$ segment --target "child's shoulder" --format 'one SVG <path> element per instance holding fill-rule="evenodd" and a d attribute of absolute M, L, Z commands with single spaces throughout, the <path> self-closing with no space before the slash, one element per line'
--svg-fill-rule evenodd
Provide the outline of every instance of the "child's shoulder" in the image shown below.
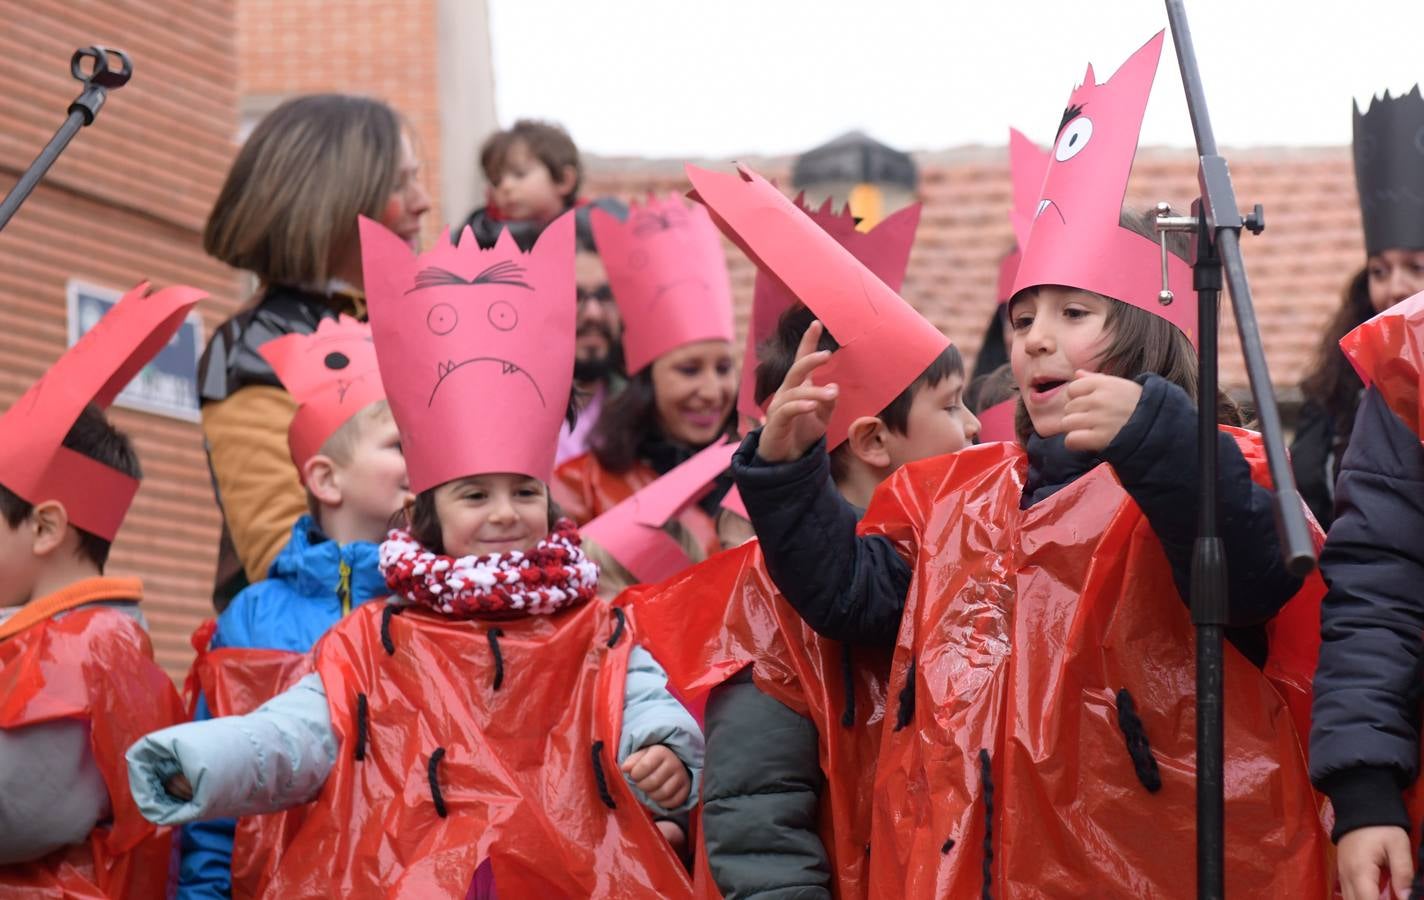
<path fill-rule="evenodd" d="M 304 653 L 318 637 L 340 619 L 341 611 L 334 598 L 316 598 L 300 590 L 287 579 L 270 578 L 249 586 L 239 593 L 219 616 L 213 647 L 241 647 L 290 650 Z"/>

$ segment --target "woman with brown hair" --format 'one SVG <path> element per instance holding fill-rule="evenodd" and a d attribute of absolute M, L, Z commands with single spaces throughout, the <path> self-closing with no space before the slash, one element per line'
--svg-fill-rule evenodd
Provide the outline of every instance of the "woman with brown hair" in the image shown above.
<path fill-rule="evenodd" d="M 258 350 L 268 340 L 289 333 L 312 333 L 320 321 L 343 313 L 365 319 L 358 215 L 376 219 L 413 245 L 430 201 L 421 183 L 409 131 L 399 114 L 380 100 L 325 93 L 290 99 L 263 119 L 239 151 L 204 229 L 204 249 L 211 255 L 258 278 L 258 290 L 242 309 L 214 332 L 198 368 L 203 428 L 214 485 L 225 522 L 214 601 L 220 611 L 245 584 L 262 580 L 308 502 L 288 450 L 287 431 L 296 406 Z"/>
<path fill-rule="evenodd" d="M 630 378 L 621 393 L 606 402 L 589 437 L 589 451 L 557 467 L 551 489 L 561 509 L 582 526 L 734 430 L 736 389 L 731 296 L 721 239 L 703 206 L 689 207 L 675 195 L 633 206 L 625 221 L 598 209 L 592 213 L 593 229 L 611 290 L 624 322 L 623 344 Z M 701 549 L 694 562 L 720 549 L 714 518 L 718 504 L 731 486 L 730 475 L 722 475 L 709 493 L 670 523 L 687 549 Z"/>
<path fill-rule="evenodd" d="M 1327 528 L 1333 519 L 1334 488 L 1341 460 L 1348 445 L 1364 385 L 1339 348 L 1340 339 L 1373 316 L 1424 289 L 1424 143 L 1424 102 L 1418 88 L 1395 99 L 1387 93 L 1373 100 L 1366 114 L 1354 109 L 1354 162 L 1367 254 L 1364 267 L 1348 280 L 1341 306 L 1325 330 L 1312 370 L 1301 383 L 1303 400 L 1291 449 L 1292 463 L 1299 490 L 1320 523 Z"/>

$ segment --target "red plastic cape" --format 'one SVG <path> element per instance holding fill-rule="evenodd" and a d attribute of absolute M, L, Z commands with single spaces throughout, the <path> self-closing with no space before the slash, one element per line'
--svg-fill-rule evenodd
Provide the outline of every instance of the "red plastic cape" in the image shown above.
<path fill-rule="evenodd" d="M 1417 434 L 1424 435 L 1424 395 L 1420 388 L 1420 374 L 1424 369 L 1424 304 L 1424 292 L 1398 303 L 1359 326 L 1341 340 L 1340 346 L 1366 385 L 1375 387 L 1393 412 Z"/>
<path fill-rule="evenodd" d="M 994 897 L 1190 896 L 1195 882 L 1194 632 L 1161 545 L 1109 466 L 1101 465 L 1027 511 L 1019 508 L 1028 459 L 1017 445 L 991 444 L 907 466 L 882 485 L 862 525 L 862 531 L 886 535 L 915 569 L 888 690 L 894 699 L 913 678 L 913 713 L 906 729 L 886 731 L 877 773 L 871 888 L 874 896 L 978 897 L 989 879 Z M 1228 644 L 1226 651 L 1226 891 L 1233 897 L 1321 897 L 1327 892 L 1327 839 L 1320 816 L 1323 803 L 1310 787 L 1303 748 L 1324 584 L 1314 575 L 1269 627 L 1270 658 L 1263 674 Z M 1161 789 L 1152 794 L 1138 778 L 1119 721 L 1119 690 L 1129 691 L 1160 774 Z M 1266 480 L 1264 455 L 1256 435 L 1229 428 L 1260 483 Z"/>
<path fill-rule="evenodd" d="M 660 477 L 651 467 L 638 462 L 627 472 L 619 474 L 604 469 L 592 453 L 585 453 L 566 461 L 555 470 L 550 488 L 552 496 L 564 514 L 583 526 Z M 674 518 L 687 530 L 697 545 L 704 548 L 705 558 L 721 551 L 714 519 L 695 504 L 690 504 Z"/>
<path fill-rule="evenodd" d="M 291 844 L 266 892 L 269 897 L 464 897 L 479 863 L 490 860 L 499 897 L 575 897 L 674 898 L 691 896 L 688 876 L 617 768 L 617 754 L 631 636 L 608 607 L 595 601 L 559 614 L 496 621 L 456 620 L 414 607 L 386 617 L 386 604 L 365 603 L 327 633 L 314 651 L 340 746 L 335 767 Z M 601 798 L 600 779 L 614 808 Z"/>
<path fill-rule="evenodd" d="M 666 665 L 671 685 L 688 704 L 705 704 L 708 691 L 749 665 L 760 690 L 814 722 L 819 736 L 820 764 L 827 781 L 820 808 L 820 836 L 829 856 L 838 899 L 868 897 L 866 847 L 869 840 L 874 767 L 884 716 L 889 653 L 856 647 L 850 656 L 854 686 L 853 723 L 846 725 L 844 647 L 813 632 L 779 594 L 766 571 L 759 545 L 755 540 L 714 557 L 657 586 L 635 587 L 624 594 L 640 644 Z M 709 876 L 699 887 L 699 897 L 720 898 Z"/>
<path fill-rule="evenodd" d="M 33 863 L 0 867 L 0 898 L 78 897 L 157 898 L 167 894 L 173 845 L 172 829 L 157 828 L 143 818 L 132 799 L 124 753 L 139 737 L 183 720 L 181 702 L 169 677 L 155 664 L 149 637 L 140 624 L 122 612 L 108 607 L 87 607 L 39 622 L 0 643 L 0 728 L 13 729 L 63 719 L 85 720 L 90 725 L 92 753 L 108 788 L 113 812 L 111 825 L 94 829 L 86 843 L 66 848 Z"/>
<path fill-rule="evenodd" d="M 311 669 L 310 656 L 288 651 L 240 648 L 209 649 L 215 621 L 210 619 L 196 630 L 192 640 L 197 655 L 185 686 L 191 717 L 199 690 L 206 699 L 212 717 L 247 714 L 291 686 Z M 274 875 L 284 847 L 291 841 L 309 806 L 279 813 L 239 818 L 235 829 L 231 863 L 231 887 L 234 900 L 261 896 L 266 883 Z"/>

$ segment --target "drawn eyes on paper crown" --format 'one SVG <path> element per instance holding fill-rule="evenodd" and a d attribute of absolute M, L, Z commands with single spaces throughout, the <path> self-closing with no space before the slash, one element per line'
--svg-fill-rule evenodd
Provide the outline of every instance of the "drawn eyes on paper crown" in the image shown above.
<path fill-rule="evenodd" d="M 432 333 L 438 336 L 447 336 L 460 324 L 460 312 L 454 305 L 444 302 L 433 305 L 427 315 L 427 326 Z M 519 311 L 510 301 L 498 300 L 489 304 L 485 309 L 485 317 L 489 324 L 499 332 L 508 332 L 514 330 L 519 324 Z"/>

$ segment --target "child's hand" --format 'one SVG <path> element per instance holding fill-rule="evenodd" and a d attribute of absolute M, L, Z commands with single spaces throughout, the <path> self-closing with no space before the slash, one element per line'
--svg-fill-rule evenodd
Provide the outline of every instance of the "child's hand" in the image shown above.
<path fill-rule="evenodd" d="M 674 809 L 682 805 L 689 795 L 691 783 L 690 775 L 681 760 L 668 747 L 658 744 L 632 753 L 622 765 L 621 769 L 638 789 L 664 809 Z"/>
<path fill-rule="evenodd" d="M 686 840 L 686 836 L 682 828 L 675 822 L 668 820 L 659 820 L 654 823 L 656 827 L 675 852 L 680 854 L 684 848 Z"/>
<path fill-rule="evenodd" d="M 1142 387 L 1135 382 L 1124 378 L 1079 370 L 1066 389 L 1067 399 L 1061 424 L 1067 449 L 1078 451 L 1101 452 L 1111 443 L 1131 416 L 1141 397 Z"/>
<path fill-rule="evenodd" d="M 193 797 L 193 789 L 185 775 L 180 772 L 168 778 L 164 783 L 164 788 L 168 794 L 185 802 L 191 801 Z"/>
<path fill-rule="evenodd" d="M 1376 900 L 1380 897 L 1379 880 L 1382 872 L 1389 875 L 1394 895 L 1400 900 L 1409 897 L 1413 871 L 1409 834 L 1404 829 L 1396 826 L 1370 826 L 1348 832 L 1338 841 L 1338 864 L 1343 900 Z"/>
<path fill-rule="evenodd" d="M 757 455 L 768 463 L 788 462 L 800 458 L 826 431 L 839 391 L 836 384 L 816 386 L 810 376 L 830 359 L 832 352 L 815 350 L 825 326 L 814 320 L 804 333 L 797 350 L 795 361 L 769 403 L 766 422 L 761 434 Z"/>

